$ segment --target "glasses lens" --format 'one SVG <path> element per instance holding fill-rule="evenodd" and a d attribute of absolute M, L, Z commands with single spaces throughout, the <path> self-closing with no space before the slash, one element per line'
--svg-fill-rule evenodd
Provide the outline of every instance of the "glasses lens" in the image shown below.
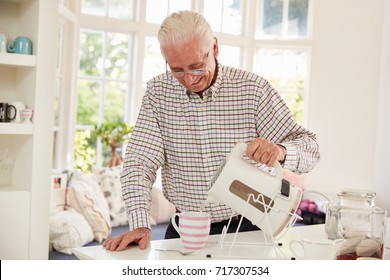
<path fill-rule="evenodd" d="M 183 72 L 177 72 L 171 71 L 171 73 L 174 77 L 179 78 L 185 77 L 184 76 L 185 73 Z"/>
<path fill-rule="evenodd" d="M 189 74 L 193 76 L 201 75 L 206 72 L 206 70 L 202 68 L 203 69 L 197 69 L 191 70 L 184 72 L 177 72 L 171 71 L 171 73 L 174 77 L 181 78 L 185 76 L 185 74 Z"/>
<path fill-rule="evenodd" d="M 198 68 L 200 69 L 195 69 L 187 71 L 180 71 L 174 72 L 176 71 L 171 71 L 171 73 L 174 77 L 178 78 L 182 78 L 187 74 L 191 74 L 189 75 L 195 76 L 204 74 L 207 70 L 205 68 Z M 205 61 L 206 59 L 205 65 L 204 67 L 208 66 L 207 65 L 207 60 L 209 53 L 209 51 L 205 56 Z"/>
<path fill-rule="evenodd" d="M 203 68 L 198 69 L 190 70 L 187 72 L 192 75 L 200 75 L 206 72 L 207 71 Z"/>

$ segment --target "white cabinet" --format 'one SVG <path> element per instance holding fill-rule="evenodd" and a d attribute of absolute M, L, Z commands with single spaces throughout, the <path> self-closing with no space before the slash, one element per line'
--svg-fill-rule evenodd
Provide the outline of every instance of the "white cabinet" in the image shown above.
<path fill-rule="evenodd" d="M 0 259 L 48 259 L 50 195 L 53 139 L 55 76 L 57 48 L 58 4 L 57 0 L 0 0 L 0 32 L 6 33 L 9 42 L 13 40 L 18 36 L 26 36 L 31 39 L 33 47 L 33 55 L 26 55 L 6 53 L 0 53 L 0 102 L 6 102 L 21 101 L 34 110 L 32 124 L 16 123 L 0 123 L 0 149 L 6 147 L 12 151 L 13 157 L 13 167 L 6 180 L 1 181 L 0 190 Z"/>
<path fill-rule="evenodd" d="M 0 234 L 1 246 L 0 255 L 0 259 L 29 259 L 29 222 L 30 196 L 30 192 L 24 191 L 16 191 L 11 189 L 7 190 L 3 189 L 0 195 L 0 208 L 7 211 L 0 211 L 0 220 L 3 226 L 1 227 Z"/>

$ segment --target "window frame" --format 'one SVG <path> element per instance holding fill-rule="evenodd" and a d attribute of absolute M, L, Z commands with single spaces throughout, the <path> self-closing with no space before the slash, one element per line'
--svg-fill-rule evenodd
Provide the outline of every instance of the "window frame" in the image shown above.
<path fill-rule="evenodd" d="M 105 17 L 81 14 L 81 1 L 73 0 L 65 0 L 71 12 L 67 11 L 60 7 L 60 11 L 71 19 L 70 24 L 73 30 L 73 34 L 69 36 L 69 40 L 73 40 L 73 47 L 76 46 L 77 54 L 72 54 L 69 59 L 64 59 L 69 65 L 65 70 L 69 85 L 74 88 L 68 90 L 69 94 L 65 94 L 68 99 L 63 105 L 62 112 L 67 112 L 63 122 L 59 125 L 58 132 L 65 144 L 61 144 L 56 153 L 57 157 L 55 166 L 60 169 L 73 169 L 74 142 L 73 138 L 76 130 L 86 128 L 76 124 L 77 104 L 78 59 L 79 35 L 80 29 L 100 30 L 107 32 L 115 32 L 133 34 L 133 49 L 131 63 L 129 67 L 130 77 L 129 94 L 126 101 L 127 106 L 124 121 L 134 125 L 140 108 L 145 87 L 142 77 L 145 42 L 146 37 L 156 37 L 160 24 L 146 23 L 146 1 L 136 0 L 134 9 L 136 13 L 134 20 L 123 20 Z M 259 48 L 300 49 L 308 51 L 307 72 L 304 97 L 304 116 L 303 125 L 307 124 L 307 119 L 309 107 L 310 73 L 312 41 L 313 12 L 314 0 L 308 0 L 307 38 L 272 38 L 268 37 L 256 38 L 256 24 L 261 21 L 261 14 L 257 12 L 263 6 L 263 0 L 242 0 L 242 21 L 241 34 L 235 35 L 219 32 L 215 32 L 219 45 L 225 45 L 239 48 L 240 58 L 238 68 L 254 72 L 255 68 L 257 51 Z M 191 10 L 202 13 L 205 0 L 191 0 Z M 97 163 L 101 165 L 101 160 Z M 130 69 L 138 69 L 133 71 Z"/>

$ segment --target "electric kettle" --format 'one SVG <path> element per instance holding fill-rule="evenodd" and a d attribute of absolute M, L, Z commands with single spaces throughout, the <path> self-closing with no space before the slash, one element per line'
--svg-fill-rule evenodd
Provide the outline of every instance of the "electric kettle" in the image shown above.
<path fill-rule="evenodd" d="M 224 163 L 211 182 L 211 188 L 209 189 L 207 202 L 219 202 L 228 206 L 245 217 L 262 230 L 266 234 L 275 237 L 279 236 L 285 228 L 292 225 L 298 216 L 295 213 L 301 200 L 302 192 L 300 188 L 296 187 L 286 180 L 282 178 L 283 172 L 282 168 L 278 162 L 275 166 L 275 176 L 262 170 L 244 157 L 248 145 L 244 143 L 239 143 L 234 147 Z"/>

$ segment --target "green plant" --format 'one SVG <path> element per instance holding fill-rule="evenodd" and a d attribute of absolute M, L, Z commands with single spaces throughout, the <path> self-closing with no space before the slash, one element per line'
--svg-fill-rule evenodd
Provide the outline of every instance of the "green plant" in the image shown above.
<path fill-rule="evenodd" d="M 91 172 L 93 166 L 96 160 L 96 152 L 94 144 L 93 146 L 94 140 L 90 136 L 89 130 L 85 131 L 76 131 L 75 138 L 74 137 L 75 145 L 75 157 L 74 168 L 78 170 L 82 170 L 82 171 L 87 173 Z"/>
<path fill-rule="evenodd" d="M 108 145 L 111 149 L 111 159 L 108 164 L 108 166 L 114 166 L 122 164 L 123 160 L 121 156 L 117 154 L 116 148 L 121 145 L 125 142 L 129 140 L 130 136 L 134 129 L 134 125 L 129 125 L 123 122 L 106 122 L 99 125 L 95 125 L 94 133 L 99 137 L 104 145 Z"/>

